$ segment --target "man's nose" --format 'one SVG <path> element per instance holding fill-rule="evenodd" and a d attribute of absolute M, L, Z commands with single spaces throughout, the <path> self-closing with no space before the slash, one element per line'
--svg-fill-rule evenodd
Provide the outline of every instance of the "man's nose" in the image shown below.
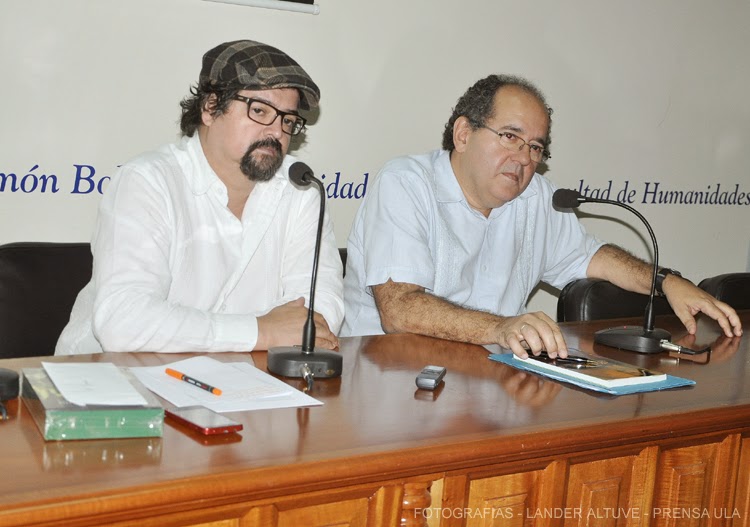
<path fill-rule="evenodd" d="M 281 116 L 277 115 L 273 122 L 266 126 L 266 132 L 271 136 L 277 139 L 281 139 L 283 137 L 284 133 L 282 129 L 282 120 Z"/>
<path fill-rule="evenodd" d="M 528 166 L 532 161 L 530 155 L 531 148 L 529 144 L 523 144 L 518 151 L 514 153 L 512 157 L 518 161 L 518 162 L 524 166 Z"/>

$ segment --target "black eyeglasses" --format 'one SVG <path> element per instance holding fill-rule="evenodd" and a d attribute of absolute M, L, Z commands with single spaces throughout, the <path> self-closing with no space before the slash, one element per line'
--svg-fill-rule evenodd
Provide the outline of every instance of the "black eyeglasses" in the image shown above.
<path fill-rule="evenodd" d="M 253 121 L 262 125 L 268 126 L 274 123 L 277 117 L 281 116 L 281 127 L 283 132 L 289 135 L 296 135 L 303 131 L 306 123 L 306 119 L 294 113 L 280 111 L 276 108 L 268 103 L 260 100 L 239 95 L 235 95 L 233 99 L 246 103 L 248 106 L 248 117 Z"/>
<path fill-rule="evenodd" d="M 489 130 L 498 136 L 500 140 L 500 144 L 505 148 L 512 151 L 521 151 L 525 146 L 529 146 L 529 155 L 532 161 L 537 163 L 549 159 L 551 156 L 544 145 L 524 141 L 521 137 L 509 131 L 497 131 L 485 125 L 480 125 L 480 127 Z"/>

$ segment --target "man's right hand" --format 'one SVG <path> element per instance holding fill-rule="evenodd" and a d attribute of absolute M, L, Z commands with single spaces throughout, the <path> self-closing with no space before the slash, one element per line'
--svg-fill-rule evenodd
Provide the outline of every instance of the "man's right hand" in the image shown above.
<path fill-rule="evenodd" d="M 543 312 L 528 313 L 513 317 L 503 317 L 482 311 L 477 311 L 460 306 L 426 292 L 423 287 L 414 284 L 393 282 L 390 278 L 387 282 L 371 287 L 385 333 L 414 333 L 446 339 L 483 345 L 496 344 L 509 349 L 520 358 L 528 358 L 528 351 L 537 356 L 544 349 L 553 357 L 558 356 L 567 357 L 567 348 L 558 324 Z"/>
<path fill-rule="evenodd" d="M 278 346 L 292 346 L 301 344 L 303 328 L 308 316 L 308 310 L 304 304 L 304 298 L 297 299 L 276 307 L 266 314 L 258 318 L 258 338 L 254 349 L 263 350 Z M 314 312 L 314 318 L 316 333 L 315 347 L 333 349 L 338 346 L 338 339 L 331 331 L 322 315 Z"/>
<path fill-rule="evenodd" d="M 543 349 L 552 357 L 558 356 L 567 357 L 567 347 L 559 327 L 549 316 L 542 312 L 535 312 L 512 317 L 505 317 L 491 329 L 491 336 L 487 339 L 509 349 L 520 358 L 528 358 L 528 351 L 537 356 Z"/>

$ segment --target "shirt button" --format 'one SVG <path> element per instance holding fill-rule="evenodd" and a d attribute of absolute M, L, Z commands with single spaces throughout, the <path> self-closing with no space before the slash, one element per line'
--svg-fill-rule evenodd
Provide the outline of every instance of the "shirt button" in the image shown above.
<path fill-rule="evenodd" d="M 226 304 L 222 304 L 220 308 L 221 313 L 222 312 L 225 312 L 227 310 L 227 306 Z"/>
<path fill-rule="evenodd" d="M 487 267 L 486 265 L 482 265 L 482 271 L 486 272 L 487 271 Z"/>

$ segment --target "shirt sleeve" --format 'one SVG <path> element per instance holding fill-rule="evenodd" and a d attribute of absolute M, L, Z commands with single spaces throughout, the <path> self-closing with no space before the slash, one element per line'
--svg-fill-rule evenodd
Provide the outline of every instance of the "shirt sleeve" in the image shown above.
<path fill-rule="evenodd" d="M 148 177 L 124 166 L 113 179 L 101 203 L 92 245 L 94 257 L 93 279 L 96 287 L 93 310 L 93 333 L 105 351 L 142 351 L 165 352 L 204 351 L 250 351 L 257 341 L 257 320 L 255 316 L 209 312 L 168 301 L 171 279 L 169 254 L 174 216 L 180 213 L 169 198 L 169 190 L 164 180 L 149 173 Z"/>
<path fill-rule="evenodd" d="M 395 282 L 415 284 L 428 290 L 433 290 L 435 275 L 434 263 L 429 240 L 433 234 L 435 206 L 433 195 L 423 168 L 414 161 L 411 167 L 395 170 L 385 167 L 376 179 L 372 189 L 368 189 L 367 203 L 361 219 L 363 226 L 361 245 L 367 249 L 364 253 L 364 267 L 365 287 L 382 284 L 390 279 Z"/>
<path fill-rule="evenodd" d="M 586 232 L 575 213 L 556 210 L 550 206 L 548 220 L 548 234 L 546 238 L 546 263 L 542 281 L 560 289 L 573 280 L 585 278 L 588 266 L 593 256 L 604 243 L 600 240 Z"/>

